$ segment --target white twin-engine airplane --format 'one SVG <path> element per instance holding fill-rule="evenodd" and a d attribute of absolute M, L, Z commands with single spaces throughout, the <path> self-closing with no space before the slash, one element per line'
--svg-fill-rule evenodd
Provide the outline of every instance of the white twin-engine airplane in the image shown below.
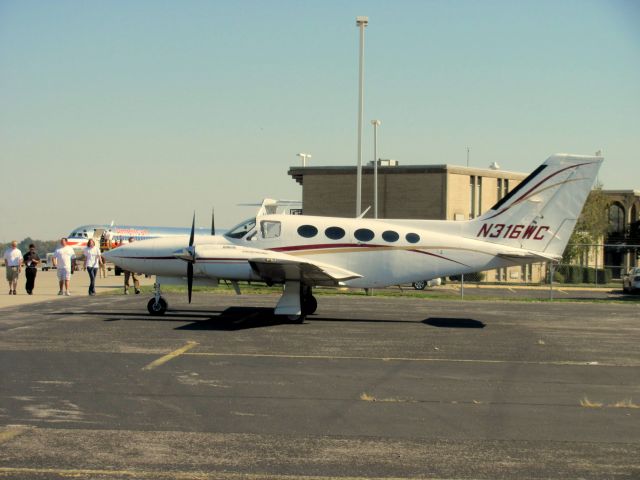
<path fill-rule="evenodd" d="M 190 236 L 153 239 L 128 244 L 106 253 L 107 258 L 123 269 L 157 276 L 154 298 L 147 303 L 151 315 L 164 314 L 168 306 L 160 291 L 161 283 L 187 282 L 189 302 L 193 284 L 217 285 L 220 280 L 230 280 L 239 294 L 238 281 L 254 281 L 284 285 L 283 294 L 275 308 L 275 314 L 289 317 L 292 322 L 301 321 L 316 310 L 317 303 L 311 292 L 314 286 L 341 286 L 361 288 L 383 287 L 439 277 L 463 274 L 540 261 L 556 261 L 560 259 L 603 161 L 602 157 L 557 154 L 550 157 L 514 189 L 480 217 L 467 221 L 374 219 L 267 214 L 245 221 L 221 236 L 194 237 L 193 224 Z"/>

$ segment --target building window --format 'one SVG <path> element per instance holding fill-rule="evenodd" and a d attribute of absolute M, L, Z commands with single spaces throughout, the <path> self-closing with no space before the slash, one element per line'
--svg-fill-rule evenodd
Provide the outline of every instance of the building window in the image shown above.
<path fill-rule="evenodd" d="M 315 226 L 311 225 L 303 225 L 299 227 L 298 227 L 297 231 L 300 236 L 307 238 L 311 238 L 317 235 L 318 231 L 318 230 Z"/>
<path fill-rule="evenodd" d="M 501 200 L 503 196 L 502 192 L 503 186 L 503 180 L 502 178 L 498 178 L 497 181 L 497 200 Z"/>
<path fill-rule="evenodd" d="M 476 194 L 475 196 L 476 188 L 476 177 L 474 176 L 470 176 L 470 213 L 469 218 L 471 219 L 475 218 L 476 204 Z"/>
<path fill-rule="evenodd" d="M 420 241 L 420 237 L 418 234 L 414 233 L 407 233 L 405 237 L 407 241 L 407 242 L 412 243 L 414 244 L 419 242 Z"/>
<path fill-rule="evenodd" d="M 394 231 L 388 230 L 389 231 L 384 231 L 382 234 L 382 238 L 386 241 L 392 243 L 392 242 L 396 242 L 399 238 L 399 234 L 398 233 Z"/>
<path fill-rule="evenodd" d="M 374 232 L 368 229 L 362 228 L 363 229 L 359 229 L 354 232 L 354 237 L 358 240 L 362 242 L 372 241 L 371 240 L 375 237 Z"/>
<path fill-rule="evenodd" d="M 325 230 L 325 234 L 329 239 L 336 240 L 342 239 L 345 235 L 345 232 L 343 228 L 337 227 L 333 226 L 335 227 L 329 227 Z"/>
<path fill-rule="evenodd" d="M 614 203 L 609 207 L 608 211 L 609 233 L 620 233 L 624 232 L 625 228 L 625 218 L 624 220 L 625 213 L 623 208 L 619 203 Z"/>
<path fill-rule="evenodd" d="M 477 210 L 476 215 L 479 216 L 482 214 L 482 183 L 483 178 L 479 175 L 476 180 L 477 186 Z"/>
<path fill-rule="evenodd" d="M 509 186 L 509 179 L 504 179 L 504 195 L 507 195 L 509 192 L 510 191 Z"/>

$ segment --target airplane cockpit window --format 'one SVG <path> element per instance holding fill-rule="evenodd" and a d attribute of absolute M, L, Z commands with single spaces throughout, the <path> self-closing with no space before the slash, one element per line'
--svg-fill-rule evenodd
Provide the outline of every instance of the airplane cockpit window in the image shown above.
<path fill-rule="evenodd" d="M 277 221 L 261 221 L 261 232 L 264 239 L 276 238 L 280 236 L 281 230 L 281 222 Z"/>
<path fill-rule="evenodd" d="M 241 223 L 234 227 L 228 232 L 225 235 L 226 237 L 236 239 L 240 239 L 244 237 L 255 228 L 256 221 L 254 217 Z"/>

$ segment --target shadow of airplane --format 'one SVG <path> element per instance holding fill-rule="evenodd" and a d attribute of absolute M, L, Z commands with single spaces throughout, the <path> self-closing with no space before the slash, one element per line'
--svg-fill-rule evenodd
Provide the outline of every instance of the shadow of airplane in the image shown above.
<path fill-rule="evenodd" d="M 450 318 L 436 317 L 432 317 L 422 321 L 424 324 L 436 327 L 443 328 L 463 328 L 467 329 L 472 328 L 484 328 L 485 324 L 482 322 L 477 320 L 466 318 Z"/>
<path fill-rule="evenodd" d="M 284 325 L 293 325 L 286 317 L 274 315 L 274 309 L 267 307 L 251 307 L 234 306 L 221 310 L 168 310 L 164 316 L 151 316 L 145 313 L 138 312 L 98 311 L 76 311 L 56 312 L 55 315 L 83 315 L 104 317 L 103 322 L 131 321 L 154 322 L 178 322 L 186 324 L 174 327 L 178 330 L 203 331 L 235 331 Z M 316 322 L 359 323 L 380 324 L 384 323 L 397 324 L 422 324 L 434 327 L 445 328 L 485 328 L 485 323 L 467 318 L 453 318 L 433 317 L 422 320 L 416 320 L 396 318 L 344 318 L 319 316 L 315 315 L 307 317 L 305 324 Z"/>

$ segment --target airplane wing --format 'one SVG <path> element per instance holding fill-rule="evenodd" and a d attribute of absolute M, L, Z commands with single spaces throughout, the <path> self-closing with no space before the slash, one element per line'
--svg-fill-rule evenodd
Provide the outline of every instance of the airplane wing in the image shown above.
<path fill-rule="evenodd" d="M 357 278 L 361 278 L 361 275 L 335 266 L 324 264 L 318 262 L 302 261 L 295 259 L 270 258 L 260 258 L 250 259 L 249 262 L 254 272 L 266 282 L 281 283 L 285 281 L 299 281 L 311 286 L 338 286 L 342 285 L 344 281 Z"/>

